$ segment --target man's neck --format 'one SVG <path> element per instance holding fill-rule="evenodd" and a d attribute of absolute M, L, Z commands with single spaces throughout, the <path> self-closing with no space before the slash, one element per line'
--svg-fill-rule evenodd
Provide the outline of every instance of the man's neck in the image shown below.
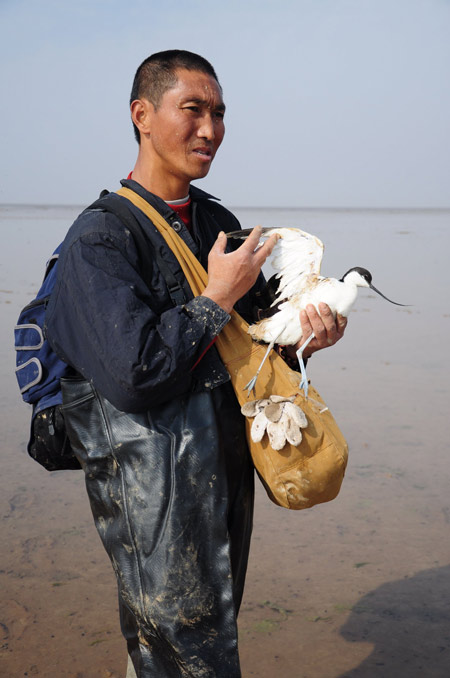
<path fill-rule="evenodd" d="M 142 162 L 139 155 L 136 164 L 132 172 L 132 179 L 137 182 L 150 192 L 166 201 L 182 199 L 189 194 L 190 183 L 186 181 L 182 181 L 178 177 L 174 176 L 168 181 L 167 178 L 161 179 L 158 172 L 153 172 L 148 166 Z"/>

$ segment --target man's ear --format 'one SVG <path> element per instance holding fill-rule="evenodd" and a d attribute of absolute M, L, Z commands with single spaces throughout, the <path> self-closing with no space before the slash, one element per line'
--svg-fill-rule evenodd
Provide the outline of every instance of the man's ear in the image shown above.
<path fill-rule="evenodd" d="M 141 135 L 149 134 L 151 131 L 151 120 L 155 110 L 153 104 L 145 98 L 132 101 L 130 108 L 132 120 L 138 129 Z"/>

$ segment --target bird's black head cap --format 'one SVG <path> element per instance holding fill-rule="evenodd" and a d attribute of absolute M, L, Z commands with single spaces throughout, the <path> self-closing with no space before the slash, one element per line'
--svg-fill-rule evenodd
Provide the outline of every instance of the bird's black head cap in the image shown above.
<path fill-rule="evenodd" d="M 354 271 L 355 271 L 365 279 L 370 286 L 372 281 L 372 276 L 370 272 L 366 269 L 361 267 L 354 267 L 350 269 L 349 269 L 340 280 L 340 282 L 343 282 L 346 276 L 350 273 Z"/>

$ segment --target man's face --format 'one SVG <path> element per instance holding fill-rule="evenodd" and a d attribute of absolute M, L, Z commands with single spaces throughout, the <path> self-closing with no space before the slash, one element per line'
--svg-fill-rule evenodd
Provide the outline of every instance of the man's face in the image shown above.
<path fill-rule="evenodd" d="M 175 87 L 165 92 L 157 109 L 150 105 L 150 132 L 148 138 L 148 150 L 153 174 L 157 172 L 159 184 L 166 184 L 165 193 L 182 190 L 186 196 L 191 181 L 206 176 L 216 152 L 222 141 L 225 131 L 223 118 L 225 109 L 220 88 L 216 80 L 205 73 L 183 69 L 178 69 L 176 73 L 178 81 Z M 176 198 L 174 194 L 163 197 Z"/>

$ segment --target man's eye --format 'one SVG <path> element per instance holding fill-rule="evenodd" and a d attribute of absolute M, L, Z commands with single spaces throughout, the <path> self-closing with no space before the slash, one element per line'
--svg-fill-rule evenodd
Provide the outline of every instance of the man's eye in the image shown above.
<path fill-rule="evenodd" d="M 193 105 L 191 106 L 185 106 L 185 110 L 190 110 L 194 112 L 199 112 L 199 106 Z"/>
<path fill-rule="evenodd" d="M 215 118 L 222 120 L 224 119 L 224 112 L 222 111 L 215 111 L 213 115 L 214 115 Z"/>

